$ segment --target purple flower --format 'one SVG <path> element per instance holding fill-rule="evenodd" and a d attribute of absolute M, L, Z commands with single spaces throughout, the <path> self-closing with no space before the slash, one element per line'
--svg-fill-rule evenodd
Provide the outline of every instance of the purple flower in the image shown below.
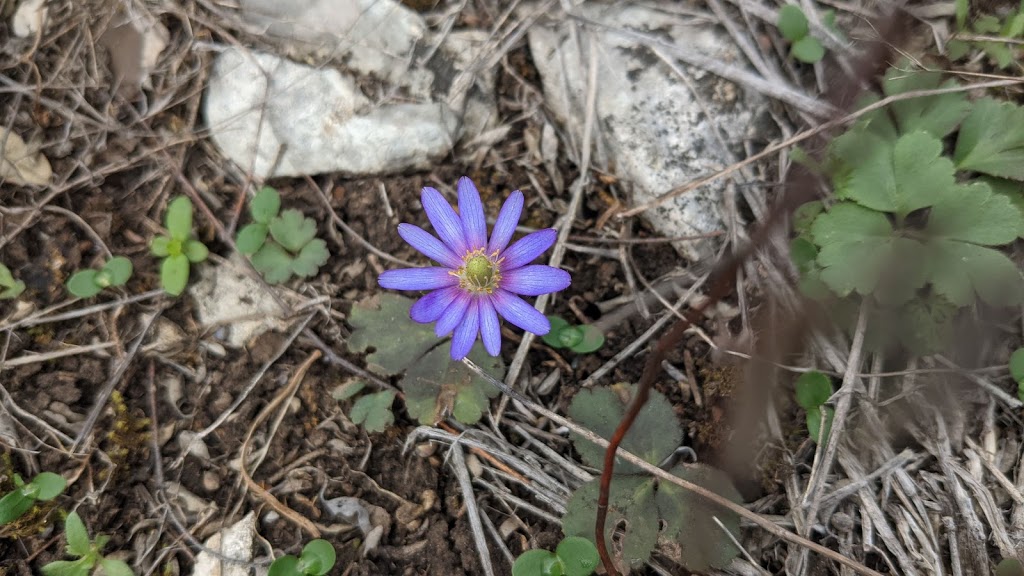
<path fill-rule="evenodd" d="M 421 199 L 424 209 L 440 240 L 417 226 L 405 223 L 399 225 L 398 232 L 406 242 L 442 266 L 384 271 L 377 280 L 383 288 L 402 290 L 432 290 L 411 307 L 410 317 L 418 323 L 436 322 L 435 332 L 439 338 L 453 332 L 450 355 L 455 361 L 465 357 L 480 333 L 486 351 L 494 357 L 500 353 L 500 315 L 515 326 L 538 335 L 547 335 L 551 327 L 547 318 L 517 295 L 533 296 L 564 290 L 572 281 L 568 272 L 549 266 L 528 264 L 548 249 L 556 241 L 556 229 L 545 229 L 534 232 L 509 245 L 524 205 L 524 195 L 514 190 L 502 207 L 488 240 L 483 205 L 476 187 L 467 176 L 458 181 L 458 214 L 435 188 L 423 187 Z"/>

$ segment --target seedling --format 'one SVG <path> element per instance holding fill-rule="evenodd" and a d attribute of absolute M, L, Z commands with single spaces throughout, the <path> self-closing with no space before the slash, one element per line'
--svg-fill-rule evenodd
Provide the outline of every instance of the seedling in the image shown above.
<path fill-rule="evenodd" d="M 825 374 L 815 371 L 802 374 L 796 381 L 795 390 L 797 402 L 806 412 L 806 423 L 810 437 L 817 443 L 823 445 L 827 443 L 834 415 L 834 408 L 824 405 L 833 394 L 831 383 Z"/>
<path fill-rule="evenodd" d="M 394 422 L 394 415 L 391 408 L 396 394 L 394 390 L 386 390 L 364 395 L 356 400 L 349 413 L 349 417 L 354 424 L 361 425 L 369 432 L 382 432 Z M 353 397 L 361 391 L 366 385 L 363 380 L 352 380 L 341 386 L 334 394 L 335 399 L 342 401 Z"/>
<path fill-rule="evenodd" d="M 163 259 L 160 276 L 161 284 L 167 293 L 176 296 L 182 293 L 188 282 L 191 264 L 205 261 L 209 254 L 208 248 L 200 241 L 192 237 L 193 207 L 188 197 L 180 196 L 169 202 L 164 222 L 170 236 L 156 236 L 151 243 L 152 254 Z"/>
<path fill-rule="evenodd" d="M 567 537 L 560 542 L 554 552 L 543 550 L 529 550 L 520 555 L 513 564 L 512 571 L 513 576 L 589 576 L 594 572 L 599 562 L 599 556 L 596 548 L 590 540 L 580 537 Z"/>
<path fill-rule="evenodd" d="M 268 572 L 268 576 L 322 576 L 328 573 L 336 562 L 336 553 L 334 547 L 328 542 L 322 539 L 315 539 L 305 545 L 299 557 L 288 555 L 283 556 L 275 560 L 271 565 Z"/>
<path fill-rule="evenodd" d="M 263 187 L 250 203 L 250 213 L 254 222 L 242 228 L 237 235 L 236 244 L 240 252 L 251 256 L 253 265 L 263 276 L 268 283 L 275 284 L 285 282 L 294 275 L 304 278 L 313 277 L 330 256 L 324 240 L 316 238 L 316 223 L 297 210 L 289 209 L 279 214 L 281 202 L 278 192 L 270 187 Z"/>
<path fill-rule="evenodd" d="M 971 22 L 968 30 L 969 0 L 956 0 L 956 20 L 957 28 L 960 33 L 966 32 L 981 36 L 1001 38 L 1005 41 L 993 40 L 970 41 L 956 38 L 950 40 L 946 45 L 947 55 L 950 60 L 959 60 L 971 55 L 973 49 L 980 49 L 1001 69 L 1006 69 L 1015 63 L 1019 54 L 1019 42 L 1013 42 L 1024 37 L 1024 2 L 1017 12 L 1009 14 L 1005 21 L 1000 21 L 997 16 L 981 14 Z"/>
<path fill-rule="evenodd" d="M 67 542 L 67 555 L 80 557 L 76 560 L 51 562 L 42 567 L 42 571 L 45 576 L 89 576 L 97 564 L 106 576 L 134 576 L 133 570 L 124 562 L 116 559 L 105 558 L 101 552 L 109 540 L 108 536 L 100 534 L 90 541 L 86 527 L 77 513 L 72 511 L 65 520 L 65 534 Z"/>
<path fill-rule="evenodd" d="M 63 476 L 49 472 L 41 472 L 27 484 L 18 474 L 14 474 L 14 490 L 0 498 L 0 525 L 15 521 L 31 508 L 37 502 L 45 502 L 53 499 L 60 495 L 67 483 Z"/>
<path fill-rule="evenodd" d="M 812 64 L 818 62 L 824 57 L 825 51 L 820 41 L 811 36 L 807 17 L 799 7 L 788 3 L 779 10 L 777 21 L 777 26 L 783 37 L 791 43 L 790 55 L 799 61 Z M 834 12 L 831 17 L 834 19 Z"/>
<path fill-rule="evenodd" d="M 25 290 L 25 286 L 24 282 L 15 280 L 9 269 L 4 265 L 0 263 L 0 300 L 7 299 L 15 299 Z"/>
<path fill-rule="evenodd" d="M 551 331 L 546 335 L 542 337 L 543 341 L 554 348 L 567 348 L 577 353 L 588 353 L 596 351 L 604 344 L 605 340 L 603 333 L 595 327 L 588 325 L 573 326 L 563 319 L 557 316 L 548 316 L 551 326 Z"/>
<path fill-rule="evenodd" d="M 132 275 L 133 269 L 131 261 L 127 258 L 118 256 L 111 258 L 100 270 L 88 269 L 77 272 L 68 279 L 66 286 L 73 295 L 80 298 L 88 298 L 94 296 L 107 287 L 124 285 Z"/>

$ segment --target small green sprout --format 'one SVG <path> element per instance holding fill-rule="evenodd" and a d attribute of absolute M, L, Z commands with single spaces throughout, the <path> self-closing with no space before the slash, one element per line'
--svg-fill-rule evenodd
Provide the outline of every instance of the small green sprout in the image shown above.
<path fill-rule="evenodd" d="M 831 383 L 827 376 L 818 371 L 812 371 L 803 374 L 798 378 L 795 387 L 797 403 L 807 412 L 806 421 L 809 434 L 814 441 L 823 445 L 827 443 L 834 414 L 834 408 L 824 405 L 833 394 Z"/>
<path fill-rule="evenodd" d="M 25 289 L 25 284 L 21 281 L 15 280 L 10 270 L 0 262 L 0 300 L 17 298 Z"/>
<path fill-rule="evenodd" d="M 169 202 L 165 219 L 165 224 L 170 236 L 158 236 L 153 239 L 150 246 L 152 254 L 164 259 L 161 268 L 161 283 L 166 293 L 177 296 L 182 293 L 188 282 L 191 264 L 204 261 L 209 256 L 208 248 L 199 240 L 192 238 L 193 206 L 188 197 L 180 196 Z"/>
<path fill-rule="evenodd" d="M 349 412 L 349 417 L 354 424 L 362 425 L 366 431 L 379 433 L 383 431 L 394 422 L 394 416 L 391 407 L 396 396 L 396 392 L 392 390 L 384 390 L 360 396 L 354 403 Z M 359 379 L 354 379 L 343 384 L 332 392 L 332 396 L 339 401 L 349 400 L 365 388 L 366 382 Z"/>
<path fill-rule="evenodd" d="M 548 316 L 551 326 L 550 332 L 542 337 L 543 341 L 554 348 L 567 348 L 577 353 L 588 353 L 596 351 L 604 344 L 605 340 L 603 333 L 599 330 L 589 325 L 574 326 L 558 316 Z"/>
<path fill-rule="evenodd" d="M 237 235 L 236 244 L 240 252 L 251 256 L 254 267 L 262 274 L 268 283 L 275 284 L 285 282 L 293 275 L 305 278 L 312 277 L 330 256 L 324 240 L 316 238 L 316 222 L 293 208 L 279 214 L 281 202 L 278 192 L 270 187 L 263 187 L 250 203 L 250 211 L 254 222 L 242 228 Z"/>
<path fill-rule="evenodd" d="M 68 279 L 66 286 L 73 295 L 80 298 L 88 298 L 94 296 L 108 286 L 123 286 L 131 276 L 133 271 L 132 261 L 125 257 L 118 256 L 112 258 L 99 269 L 89 269 L 78 271 Z"/>
<path fill-rule="evenodd" d="M 66 486 L 66 480 L 60 475 L 49 472 L 42 472 L 36 476 L 28 483 L 24 482 L 20 475 L 14 474 L 13 479 L 16 489 L 0 498 L 0 525 L 6 524 L 18 519 L 29 510 L 30 510 L 36 501 L 49 501 L 61 494 Z"/>
<path fill-rule="evenodd" d="M 955 4 L 956 8 L 956 24 L 959 33 L 971 32 L 975 35 L 999 39 L 972 41 L 953 38 L 946 45 L 946 52 L 949 59 L 955 61 L 971 56 L 974 48 L 980 49 L 1001 69 L 1005 69 L 1016 63 L 1019 50 L 1016 40 L 1024 38 L 1024 4 L 1015 12 L 1008 14 L 1002 22 L 997 16 L 986 14 L 978 15 L 970 24 L 970 29 L 968 29 L 969 10 L 969 0 L 957 0 Z"/>
<path fill-rule="evenodd" d="M 72 511 L 65 520 L 65 534 L 67 542 L 67 554 L 80 557 L 73 561 L 59 561 L 51 562 L 42 567 L 42 571 L 45 576 L 89 576 L 98 562 L 105 576 L 133 576 L 134 574 L 130 567 L 123 561 L 104 557 L 101 552 L 109 540 L 108 536 L 100 534 L 90 541 L 85 525 L 77 513 Z"/>
<path fill-rule="evenodd" d="M 306 544 L 298 558 L 292 555 L 286 555 L 275 560 L 271 565 L 268 572 L 268 576 L 322 576 L 328 573 L 336 562 L 336 555 L 334 547 L 328 542 L 322 539 L 315 539 Z"/>
<path fill-rule="evenodd" d="M 512 571 L 513 576 L 590 576 L 599 564 L 599 557 L 596 547 L 590 540 L 580 537 L 567 537 L 560 542 L 554 552 L 543 550 L 529 550 L 520 555 L 513 564 Z"/>
<path fill-rule="evenodd" d="M 783 37 L 791 43 L 790 55 L 801 62 L 814 64 L 824 58 L 825 50 L 821 42 L 809 34 L 809 24 L 806 16 L 800 8 L 788 3 L 779 10 L 777 21 L 777 26 Z"/>

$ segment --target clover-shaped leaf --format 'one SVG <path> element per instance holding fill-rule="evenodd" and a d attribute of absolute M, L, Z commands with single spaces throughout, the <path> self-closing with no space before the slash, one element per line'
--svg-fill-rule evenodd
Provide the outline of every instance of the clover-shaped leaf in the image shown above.
<path fill-rule="evenodd" d="M 75 296 L 81 298 L 88 298 L 96 295 L 104 288 L 96 282 L 99 271 L 92 269 L 85 269 L 77 272 L 70 277 L 66 283 L 67 290 Z"/>
<path fill-rule="evenodd" d="M 813 36 L 808 35 L 792 43 L 790 51 L 792 57 L 802 62 L 810 64 L 816 63 L 822 60 L 825 54 L 824 46 Z"/>
<path fill-rule="evenodd" d="M 255 269 L 261 273 L 266 281 L 271 284 L 278 284 L 286 281 L 291 277 L 293 257 L 283 248 L 275 242 L 267 242 L 252 256 L 252 262 Z"/>
<path fill-rule="evenodd" d="M 581 325 L 577 326 L 571 325 L 559 316 L 548 316 L 551 326 L 550 331 L 542 337 L 543 341 L 554 348 L 567 348 L 577 353 L 589 353 L 598 350 L 605 342 L 604 334 L 598 329 L 589 325 Z"/>
<path fill-rule="evenodd" d="M 265 185 L 254 197 L 250 202 L 250 212 L 254 221 L 265 225 L 269 225 L 273 218 L 277 216 L 280 209 L 281 202 L 279 193 L 273 188 Z"/>
<path fill-rule="evenodd" d="M 496 389 L 461 363 L 452 361 L 429 325 L 414 323 L 408 318 L 412 300 L 396 294 L 383 293 L 353 305 L 349 318 L 354 331 L 348 341 L 349 351 L 359 353 L 374 348 L 366 357 L 367 366 L 370 371 L 383 376 L 404 375 L 400 383 L 405 395 L 406 410 L 423 424 L 434 424 L 447 413 L 467 424 L 478 422 L 487 406 L 489 399 L 497 395 Z M 477 342 L 467 357 L 494 377 L 500 379 L 505 369 L 500 357 L 490 357 Z"/>
<path fill-rule="evenodd" d="M 131 261 L 124 257 L 119 256 L 111 258 L 100 270 L 89 269 L 78 271 L 69 278 L 66 284 L 69 291 L 75 296 L 81 298 L 86 298 L 96 295 L 104 288 L 111 286 L 119 286 L 125 284 L 132 274 L 133 269 Z"/>
<path fill-rule="evenodd" d="M 292 270 L 295 275 L 306 278 L 314 276 L 320 267 L 326 263 L 330 255 L 327 249 L 325 240 L 320 239 L 313 239 L 304 246 L 292 262 Z"/>
<path fill-rule="evenodd" d="M 297 569 L 300 573 L 310 576 L 322 576 L 328 573 L 334 565 L 336 561 L 336 552 L 333 546 L 325 540 L 321 539 L 314 539 L 305 545 L 300 555 L 299 563 Z"/>
<path fill-rule="evenodd" d="M 1009 102 L 1002 102 L 989 98 L 983 98 L 974 103 L 969 114 L 962 124 L 958 136 L 954 156 L 957 168 L 1015 180 L 1024 180 L 1024 108 Z"/>
<path fill-rule="evenodd" d="M 651 464 L 658 465 L 680 445 L 683 435 L 672 407 L 661 393 L 651 390 L 649 398 L 621 443 L 622 448 L 642 458 Z M 635 385 L 618 384 L 614 386 L 580 390 L 573 398 L 568 410 L 570 417 L 603 438 L 611 438 L 635 392 Z M 574 446 L 588 465 L 598 468 L 603 466 L 605 449 L 574 433 L 572 439 Z M 616 473 L 629 473 L 639 471 L 636 466 L 618 458 L 615 465 Z"/>
<path fill-rule="evenodd" d="M 797 402 L 803 409 L 810 410 L 825 404 L 833 393 L 831 382 L 826 375 L 817 371 L 813 371 L 802 374 L 795 383 L 795 390 Z"/>
<path fill-rule="evenodd" d="M 512 568 L 512 576 L 563 576 L 562 566 L 557 556 L 552 552 L 545 550 L 536 550 L 528 550 L 521 554 L 515 561 Z"/>
<path fill-rule="evenodd" d="M 236 238 L 236 245 L 239 251 L 244 254 L 249 255 L 255 254 L 265 243 L 269 232 L 268 225 L 263 223 L 256 222 L 244 226 L 239 232 Z"/>
<path fill-rule="evenodd" d="M 391 390 L 382 391 L 362 396 L 352 406 L 349 416 L 353 423 L 360 424 L 369 432 L 382 432 L 395 421 L 391 407 L 395 397 L 395 392 Z"/>
<path fill-rule="evenodd" d="M 284 211 L 270 222 L 269 231 L 274 240 L 290 252 L 297 253 L 316 236 L 316 225 L 314 220 L 305 217 L 300 211 L 294 209 Z"/>

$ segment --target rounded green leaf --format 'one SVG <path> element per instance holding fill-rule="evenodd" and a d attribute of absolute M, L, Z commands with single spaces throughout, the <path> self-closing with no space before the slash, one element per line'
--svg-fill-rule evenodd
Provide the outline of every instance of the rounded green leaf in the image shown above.
<path fill-rule="evenodd" d="M 236 245 L 239 251 L 244 254 L 249 255 L 255 254 L 265 243 L 268 233 L 267 225 L 262 223 L 252 223 L 242 228 L 239 232 L 236 238 Z"/>
<path fill-rule="evenodd" d="M 125 284 L 131 276 L 133 272 L 133 266 L 131 260 L 122 256 L 112 257 L 103 267 L 102 271 L 106 273 L 108 277 L 111 286 L 120 286 Z"/>
<path fill-rule="evenodd" d="M 42 472 L 33 479 L 30 484 L 34 485 L 39 489 L 35 499 L 46 501 L 51 500 L 63 492 L 66 486 L 67 482 L 61 475 L 50 472 Z"/>
<path fill-rule="evenodd" d="M 0 264 L 0 286 L 5 287 L 13 287 L 16 282 L 9 268 L 1 263 Z"/>
<path fill-rule="evenodd" d="M 563 330 L 569 326 L 568 322 L 562 318 L 554 315 L 547 316 L 551 326 L 550 332 L 542 337 L 542 339 L 545 343 L 554 348 L 564 348 L 560 335 Z"/>
<path fill-rule="evenodd" d="M 321 539 L 315 539 L 306 544 L 303 548 L 297 569 L 300 573 L 312 576 L 321 576 L 328 573 L 334 565 L 336 561 L 336 553 L 334 548 L 328 541 Z"/>
<path fill-rule="evenodd" d="M 349 416 L 353 423 L 362 425 L 369 432 L 382 432 L 395 421 L 391 408 L 396 393 L 390 389 L 382 391 L 362 396 L 353 404 Z"/>
<path fill-rule="evenodd" d="M 1021 561 L 1015 558 L 1005 558 L 998 563 L 995 570 L 995 576 L 1024 576 L 1024 565 L 1022 565 Z"/>
<path fill-rule="evenodd" d="M 6 524 L 19 518 L 32 507 L 34 500 L 23 493 L 23 488 L 12 491 L 0 499 L 0 525 Z"/>
<path fill-rule="evenodd" d="M 208 248 L 200 241 L 193 239 L 189 239 L 184 244 L 183 249 L 183 253 L 190 262 L 195 263 L 199 263 L 204 261 L 208 258 L 209 252 Z"/>
<path fill-rule="evenodd" d="M 134 572 L 131 569 L 125 562 L 116 559 L 102 558 L 99 563 L 105 576 L 134 576 Z"/>
<path fill-rule="evenodd" d="M 65 520 L 65 535 L 67 543 L 67 550 L 69 554 L 76 556 L 84 556 L 90 552 L 90 543 L 86 527 L 77 512 L 71 512 Z"/>
<path fill-rule="evenodd" d="M 297 576 L 301 574 L 298 570 L 299 559 L 291 555 L 285 555 L 275 560 L 269 568 L 267 576 Z"/>
<path fill-rule="evenodd" d="M 568 347 L 573 351 L 577 353 L 589 353 L 597 350 L 604 345 L 605 338 L 602 332 L 598 329 L 590 325 L 582 325 L 576 327 L 582 337 L 577 343 Z"/>
<path fill-rule="evenodd" d="M 265 281 L 271 284 L 278 284 L 286 281 L 292 276 L 292 256 L 276 243 L 268 241 L 253 255 L 252 260 L 253 265 L 264 277 Z"/>
<path fill-rule="evenodd" d="M 795 42 L 807 36 L 809 29 L 808 21 L 802 10 L 798 7 L 788 3 L 779 10 L 777 21 L 777 26 L 782 36 L 791 42 Z"/>
<path fill-rule="evenodd" d="M 834 415 L 834 409 L 829 406 L 818 406 L 820 407 L 807 411 L 806 420 L 809 435 L 812 440 L 823 446 L 827 444 Z M 824 431 L 822 431 L 822 426 L 824 422 Z"/>
<path fill-rule="evenodd" d="M 821 61 L 825 53 L 824 48 L 820 42 L 812 36 L 808 35 L 794 42 L 791 47 L 791 55 L 798 60 L 802 62 L 812 64 Z"/>
<path fill-rule="evenodd" d="M 1024 348 L 1019 348 L 1012 353 L 1009 362 L 1009 371 L 1016 382 L 1024 382 Z"/>
<path fill-rule="evenodd" d="M 269 224 L 272 219 L 277 216 L 280 208 L 280 194 L 273 188 L 265 185 L 254 197 L 250 203 L 250 211 L 253 218 L 257 223 Z"/>
<path fill-rule="evenodd" d="M 583 332 L 579 327 L 573 326 L 565 326 L 559 330 L 558 339 L 561 345 L 560 347 L 572 348 L 578 344 L 583 340 Z"/>
<path fill-rule="evenodd" d="M 153 238 L 150 247 L 151 252 L 154 256 L 161 257 L 167 257 L 170 253 L 170 247 L 171 239 L 168 237 L 160 235 Z"/>
<path fill-rule="evenodd" d="M 797 380 L 795 386 L 797 403 L 803 408 L 808 411 L 814 410 L 826 402 L 831 396 L 833 392 L 830 380 L 827 376 L 817 371 L 812 371 L 802 374 Z"/>
<path fill-rule="evenodd" d="M 99 285 L 97 279 L 99 272 L 92 269 L 85 269 L 77 272 L 70 277 L 66 283 L 66 287 L 71 294 L 79 298 L 88 298 L 96 295 L 102 290 L 102 286 Z"/>
<path fill-rule="evenodd" d="M 575 536 L 570 536 L 561 541 L 556 548 L 556 554 L 561 562 L 563 570 L 565 576 L 588 576 L 596 570 L 600 560 L 597 549 L 592 541 L 586 538 Z"/>
<path fill-rule="evenodd" d="M 165 225 L 169 232 L 172 239 L 176 239 L 183 242 L 190 237 L 192 228 L 193 212 L 193 206 L 191 200 L 185 196 L 178 196 L 170 202 L 168 206 L 165 221 Z"/>
<path fill-rule="evenodd" d="M 512 568 L 512 572 L 513 576 L 548 576 L 561 573 L 561 567 L 558 559 L 553 553 L 546 550 L 528 550 L 521 554 L 516 560 Z M 552 572 L 555 568 L 559 572 Z"/>
<path fill-rule="evenodd" d="M 183 253 L 165 258 L 161 266 L 161 285 L 168 294 L 175 296 L 180 295 L 184 290 L 188 281 L 190 270 L 190 263 L 188 258 Z"/>

